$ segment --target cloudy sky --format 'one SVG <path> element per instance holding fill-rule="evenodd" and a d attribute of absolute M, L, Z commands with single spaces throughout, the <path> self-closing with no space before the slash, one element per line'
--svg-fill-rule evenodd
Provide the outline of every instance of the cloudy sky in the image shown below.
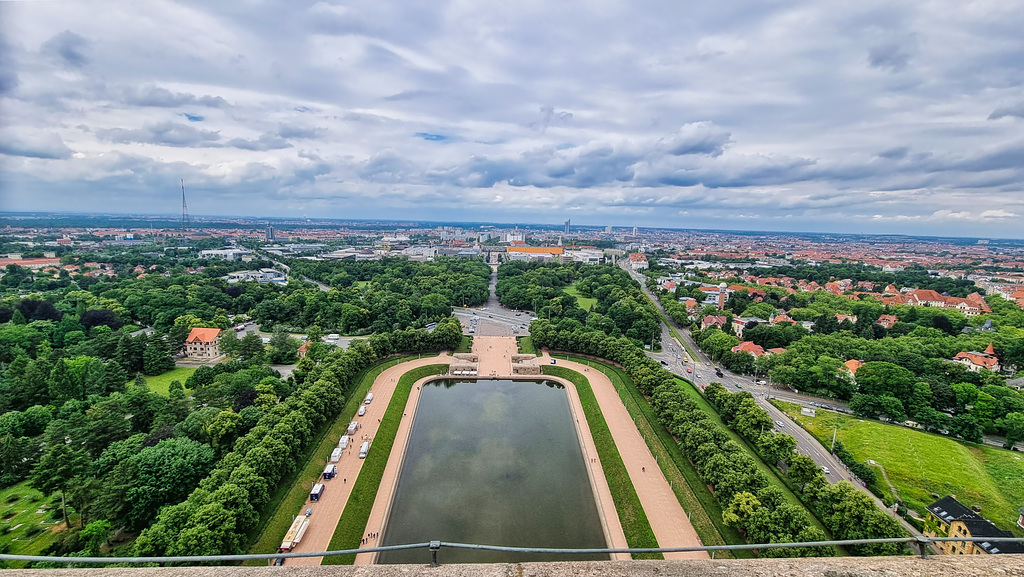
<path fill-rule="evenodd" d="M 328 1 L 0 1 L 0 209 L 180 213 L 180 178 L 185 180 L 191 214 L 215 214 L 547 222 L 733 229 L 1024 236 L 1024 3 L 1006 0 L 713 2 L 572 0 Z"/>

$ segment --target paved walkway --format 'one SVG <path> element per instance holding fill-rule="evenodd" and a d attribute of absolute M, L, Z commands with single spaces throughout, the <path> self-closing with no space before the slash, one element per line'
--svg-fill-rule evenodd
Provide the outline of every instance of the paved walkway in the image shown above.
<path fill-rule="evenodd" d="M 299 514 L 307 508 L 312 508 L 313 512 L 309 526 L 300 544 L 294 548 L 294 552 L 305 552 L 326 551 L 350 495 L 352 487 L 361 470 L 364 460 L 358 457 L 359 448 L 362 442 L 373 438 L 386 411 L 400 376 L 411 369 L 432 364 L 449 364 L 452 358 L 448 355 L 427 357 L 398 364 L 383 371 L 376 379 L 370 390 L 374 394 L 374 398 L 363 417 L 353 417 L 360 423 L 360 427 L 338 464 L 338 474 L 336 478 L 325 482 L 326 488 L 319 502 L 311 503 L 307 500 Z M 287 565 L 320 565 L 322 556 L 287 559 Z M 314 481 L 309 481 L 310 488 Z"/>
<path fill-rule="evenodd" d="M 660 547 L 700 546 L 701 542 L 668 482 L 665 478 L 609 378 L 598 370 L 579 363 L 557 360 L 557 365 L 580 372 L 588 378 L 609 429 Z M 665 553 L 665 559 L 706 559 L 710 556 L 705 552 Z M 552 358 L 545 353 L 541 364 L 549 364 Z"/>
<path fill-rule="evenodd" d="M 606 541 L 611 548 L 626 548 L 627 544 L 596 449 L 583 409 L 574 385 L 570 382 L 553 378 L 566 386 L 570 402 L 570 408 L 577 424 L 576 428 L 580 441 L 593 493 L 598 498 L 598 510 L 602 523 Z M 412 391 L 404 412 L 406 416 L 400 424 L 392 450 L 364 534 L 383 535 L 407 447 L 421 392 L 420 386 L 427 378 L 417 382 Z M 506 375 L 510 372 L 509 355 L 519 350 L 513 337 L 475 337 L 473 350 L 480 355 L 481 375 L 490 375 L 492 370 L 499 375 Z M 375 553 L 363 553 L 356 556 L 355 565 L 367 565 L 374 562 Z M 627 560 L 631 558 L 628 553 L 613 554 L 613 560 Z M 363 548 L 377 546 L 377 539 L 372 539 Z M 504 363 L 505 367 L 503 371 L 498 368 Z M 484 372 L 484 366 L 492 368 Z"/>

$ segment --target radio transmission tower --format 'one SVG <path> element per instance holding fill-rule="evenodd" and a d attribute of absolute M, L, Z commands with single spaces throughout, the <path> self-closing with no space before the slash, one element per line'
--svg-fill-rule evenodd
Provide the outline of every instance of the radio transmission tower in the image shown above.
<path fill-rule="evenodd" d="M 181 180 L 182 196 L 182 208 L 181 229 L 183 236 L 189 231 L 190 225 L 190 221 L 187 206 L 184 186 L 183 179 Z"/>

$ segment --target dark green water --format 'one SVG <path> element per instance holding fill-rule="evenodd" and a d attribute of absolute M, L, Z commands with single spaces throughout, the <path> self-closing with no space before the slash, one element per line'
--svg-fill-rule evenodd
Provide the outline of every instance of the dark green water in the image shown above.
<path fill-rule="evenodd" d="M 600 521 L 564 387 L 547 381 L 464 381 L 444 380 L 424 386 L 389 519 L 380 545 L 441 541 L 527 547 L 598 548 L 606 546 Z M 440 563 L 509 562 L 550 560 L 607 559 L 607 555 L 576 556 L 525 554 L 443 548 L 438 555 Z M 429 563 L 429 551 L 419 549 L 381 553 L 378 563 Z"/>

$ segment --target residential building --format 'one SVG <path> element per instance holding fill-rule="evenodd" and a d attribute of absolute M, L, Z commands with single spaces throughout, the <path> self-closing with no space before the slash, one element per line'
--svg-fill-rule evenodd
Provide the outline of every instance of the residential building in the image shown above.
<path fill-rule="evenodd" d="M 1013 533 L 1002 530 L 980 515 L 980 510 L 972 510 L 956 500 L 955 495 L 951 495 L 942 498 L 927 506 L 924 535 L 930 537 L 1014 537 Z M 1024 544 L 1011 542 L 967 541 L 948 541 L 935 544 L 944 554 L 953 555 L 1008 554 L 1024 554 Z"/>
<path fill-rule="evenodd" d="M 875 323 L 886 328 L 892 328 L 899 320 L 895 315 L 882 314 Z"/>
<path fill-rule="evenodd" d="M 735 353 L 749 353 L 756 357 L 759 357 L 767 354 L 763 347 L 760 346 L 751 341 L 744 341 L 734 347 L 730 350 Z"/>
<path fill-rule="evenodd" d="M 203 359 L 212 359 L 220 356 L 219 345 L 219 336 L 222 330 L 215 328 L 197 328 L 192 329 L 186 339 L 184 349 L 184 356 L 192 358 Z"/>
<path fill-rule="evenodd" d="M 707 328 L 711 326 L 716 326 L 720 328 L 720 329 L 724 329 L 725 325 L 727 321 L 727 317 L 723 316 L 715 315 L 706 315 L 702 320 L 701 326 L 702 330 Z"/>
<path fill-rule="evenodd" d="M 630 265 L 633 270 L 640 270 L 647 269 L 649 265 L 646 255 L 641 253 L 632 253 L 629 255 L 630 261 Z"/>
<path fill-rule="evenodd" d="M 993 346 L 991 342 L 983 352 L 969 351 L 971 352 L 961 352 L 956 355 L 953 360 L 964 365 L 974 373 L 982 369 L 986 369 L 992 371 L 999 371 L 1000 367 L 999 361 L 995 354 Z"/>
<path fill-rule="evenodd" d="M 230 273 L 225 277 L 230 285 L 242 281 L 254 281 L 262 284 L 267 283 L 287 284 L 287 277 L 283 272 L 268 268 L 263 268 L 255 271 L 239 271 Z"/>

